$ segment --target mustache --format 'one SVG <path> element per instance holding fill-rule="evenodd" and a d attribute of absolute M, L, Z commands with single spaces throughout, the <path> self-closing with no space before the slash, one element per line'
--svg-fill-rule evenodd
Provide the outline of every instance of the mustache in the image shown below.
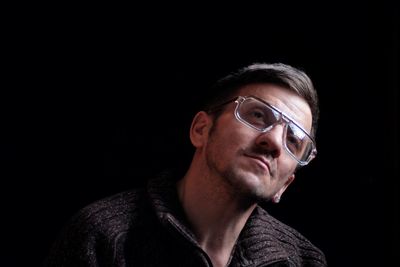
<path fill-rule="evenodd" d="M 250 156 L 260 157 L 262 158 L 269 163 L 271 173 L 274 174 L 275 174 L 276 170 L 276 166 L 274 163 L 272 152 L 268 150 L 261 147 L 251 147 L 243 150 L 243 153 Z"/>
<path fill-rule="evenodd" d="M 266 149 L 259 147 L 250 147 L 252 148 L 244 149 L 244 153 L 256 156 L 260 156 L 268 160 L 268 161 L 272 161 L 273 157 L 272 152 Z"/>

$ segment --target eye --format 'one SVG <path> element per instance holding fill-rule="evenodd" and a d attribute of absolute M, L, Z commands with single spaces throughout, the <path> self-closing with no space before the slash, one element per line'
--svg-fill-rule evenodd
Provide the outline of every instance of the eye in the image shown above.
<path fill-rule="evenodd" d="M 261 128 L 265 128 L 267 124 L 268 126 L 271 119 L 269 115 L 264 109 L 256 107 L 252 107 L 254 108 L 249 109 L 246 116 L 247 121 L 254 125 L 255 126 Z"/>
<path fill-rule="evenodd" d="M 297 152 L 301 150 L 302 146 L 302 140 L 298 136 L 291 134 L 288 133 L 286 139 L 286 144 L 290 150 L 290 151 L 295 152 Z"/>
<path fill-rule="evenodd" d="M 242 103 L 238 111 L 241 118 L 248 123 L 255 127 L 259 129 L 265 129 L 275 123 L 279 117 L 279 113 L 274 114 L 274 111 L 264 104 L 258 101 L 250 99 Z"/>
<path fill-rule="evenodd" d="M 265 116 L 265 114 L 261 111 L 263 110 L 258 109 L 254 109 L 252 110 L 250 115 L 255 119 L 264 120 Z"/>

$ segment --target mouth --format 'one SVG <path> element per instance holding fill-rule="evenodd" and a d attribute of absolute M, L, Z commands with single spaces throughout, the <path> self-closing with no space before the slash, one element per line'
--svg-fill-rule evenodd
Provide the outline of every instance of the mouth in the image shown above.
<path fill-rule="evenodd" d="M 246 154 L 244 155 L 255 160 L 260 165 L 270 173 L 271 173 L 271 167 L 269 161 L 265 158 L 259 155 L 250 154 Z"/>

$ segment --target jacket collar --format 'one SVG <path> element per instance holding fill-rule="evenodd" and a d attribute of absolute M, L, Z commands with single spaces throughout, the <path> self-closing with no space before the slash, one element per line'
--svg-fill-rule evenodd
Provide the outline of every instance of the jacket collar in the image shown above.
<path fill-rule="evenodd" d="M 236 244 L 235 249 L 231 263 L 235 262 L 241 266 L 267 266 L 271 264 L 287 260 L 289 256 L 284 248 L 280 244 L 276 238 L 276 234 L 271 226 L 270 218 L 274 220 L 262 207 L 257 206 L 246 223 L 240 235 Z M 148 184 L 148 193 L 154 210 L 159 220 L 163 226 L 177 233 L 191 243 L 200 248 L 192 231 L 190 230 L 177 194 L 176 184 L 176 180 L 172 179 L 168 174 L 164 174 L 154 179 L 150 180 Z"/>

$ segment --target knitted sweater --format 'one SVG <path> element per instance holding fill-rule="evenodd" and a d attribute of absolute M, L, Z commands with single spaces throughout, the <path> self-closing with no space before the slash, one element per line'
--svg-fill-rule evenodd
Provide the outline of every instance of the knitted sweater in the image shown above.
<path fill-rule="evenodd" d="M 55 266 L 59 267 L 70 266 L 171 266 L 212 266 L 210 258 L 200 247 L 188 226 L 173 182 L 162 177 L 150 181 L 146 188 L 124 192 L 99 201 L 84 208 L 74 216 L 52 248 L 43 266 Z M 236 243 L 229 266 L 326 266 L 325 258 L 322 252 L 296 231 L 271 216 L 262 207 L 257 207 L 249 218 Z"/>

